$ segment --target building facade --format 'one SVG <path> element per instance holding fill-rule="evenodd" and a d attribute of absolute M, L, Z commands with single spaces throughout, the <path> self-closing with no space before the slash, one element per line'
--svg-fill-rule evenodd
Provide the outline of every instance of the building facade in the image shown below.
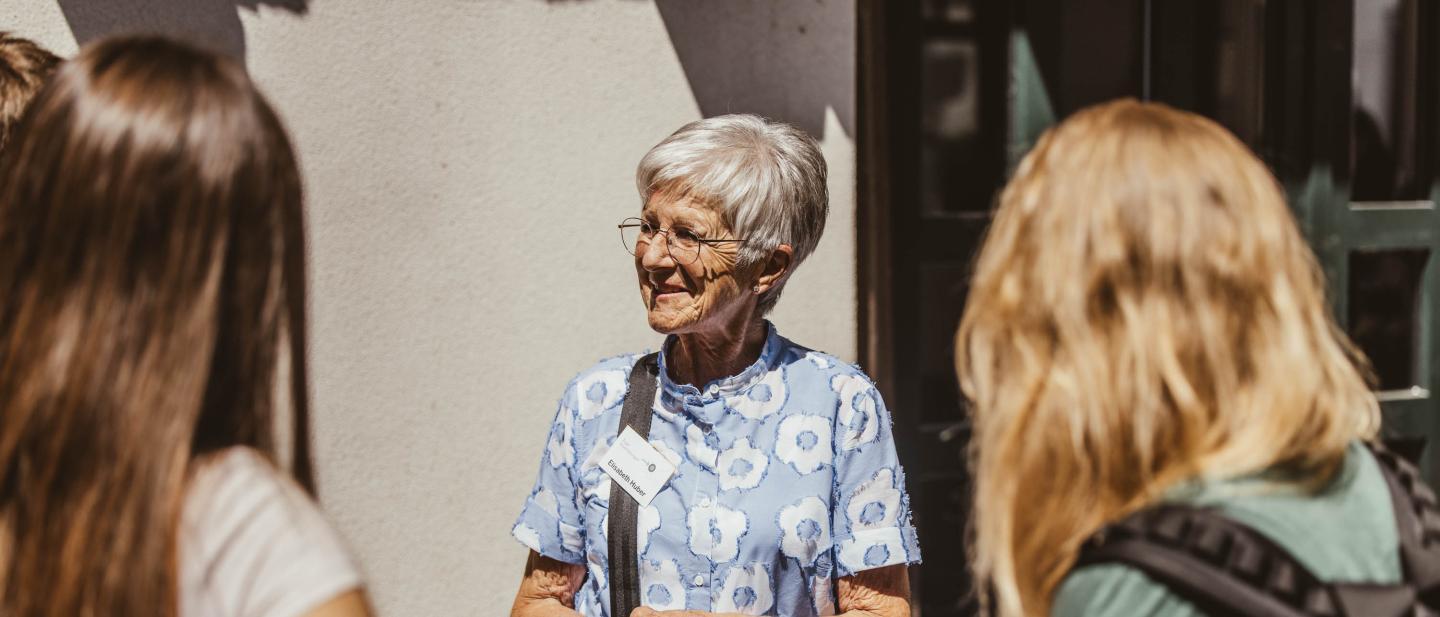
<path fill-rule="evenodd" d="M 973 614 L 964 555 L 968 487 L 962 460 L 969 433 L 951 366 L 953 332 L 964 304 L 969 265 L 986 227 L 994 193 L 1042 130 L 1081 106 L 1122 96 L 1162 101 L 1219 119 L 1260 154 L 1280 177 L 1329 277 L 1336 314 L 1374 362 L 1392 444 L 1420 459 L 1433 479 L 1439 462 L 1428 445 L 1440 422 L 1432 390 L 1440 380 L 1436 296 L 1440 291 L 1440 224 L 1434 207 L 1440 106 L 1440 11 L 1426 0 L 724 0 L 427 0 L 401 3 L 378 0 L 17 0 L 0 6 L 0 26 L 68 55 L 85 42 L 112 33 L 141 30 L 190 36 L 242 59 L 289 124 L 304 167 L 312 238 L 312 363 L 316 450 L 322 501 L 363 560 L 379 611 L 396 616 L 504 614 L 519 580 L 525 553 L 508 531 L 535 474 L 558 397 L 569 377 L 598 358 L 657 346 L 661 339 L 646 328 L 630 262 L 614 225 L 639 210 L 633 167 L 648 148 L 688 120 L 750 111 L 793 123 L 819 137 L 830 168 L 831 218 L 819 249 L 798 272 L 772 319 L 793 340 L 859 363 L 876 379 L 892 411 L 927 562 L 913 572 L 919 614 L 930 617 Z"/>
<path fill-rule="evenodd" d="M 830 169 L 831 219 L 816 253 L 798 271 L 773 317 L 786 336 L 850 360 L 857 359 L 854 224 L 854 4 L 840 0 L 774 3 L 765 1 L 509 0 L 8 0 L 0 3 L 0 28 L 38 41 L 65 56 L 100 35 L 137 30 L 162 31 L 199 40 L 241 58 L 288 125 L 302 164 L 309 207 L 314 440 L 321 500 L 364 564 L 379 613 L 397 617 L 505 614 L 515 596 L 526 554 L 509 532 L 536 475 L 557 402 L 571 376 L 601 358 L 658 346 L 661 339 L 647 328 L 630 255 L 622 247 L 616 225 L 640 209 L 634 167 L 649 148 L 688 121 L 729 112 L 755 112 L 795 123 L 819 138 Z"/>

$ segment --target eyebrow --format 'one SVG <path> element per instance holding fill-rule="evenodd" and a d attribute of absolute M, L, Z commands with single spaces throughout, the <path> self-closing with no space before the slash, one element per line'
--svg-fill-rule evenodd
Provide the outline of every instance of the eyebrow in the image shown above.
<path fill-rule="evenodd" d="M 713 233 L 714 229 L 711 223 L 699 220 L 695 216 L 688 213 L 683 213 L 673 218 L 672 222 L 672 226 L 678 225 L 694 231 L 699 231 L 703 230 L 703 233 Z M 642 210 L 641 218 L 653 222 L 656 217 L 653 209 L 646 208 Z"/>

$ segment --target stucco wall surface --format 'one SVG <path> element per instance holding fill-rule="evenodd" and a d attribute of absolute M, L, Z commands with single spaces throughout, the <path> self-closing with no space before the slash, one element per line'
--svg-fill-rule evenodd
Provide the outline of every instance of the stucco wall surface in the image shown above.
<path fill-rule="evenodd" d="M 854 0 L 696 2 L 689 0 L 318 0 L 6 0 L 0 7 L 0 28 L 35 39 L 66 55 L 94 37 L 135 28 L 193 35 L 242 58 L 287 121 L 304 165 L 310 212 L 315 435 L 322 501 L 365 565 L 378 609 L 391 616 L 505 615 L 525 554 L 507 532 L 533 480 L 556 401 L 569 377 L 598 358 L 657 346 L 661 339 L 646 327 L 629 256 L 622 250 L 614 224 L 640 209 L 633 185 L 633 166 L 650 146 L 687 121 L 718 113 L 754 111 L 794 122 L 820 136 L 831 170 L 832 216 L 819 250 L 798 272 L 773 317 L 782 331 L 797 341 L 853 360 L 856 350 L 853 105 Z"/>

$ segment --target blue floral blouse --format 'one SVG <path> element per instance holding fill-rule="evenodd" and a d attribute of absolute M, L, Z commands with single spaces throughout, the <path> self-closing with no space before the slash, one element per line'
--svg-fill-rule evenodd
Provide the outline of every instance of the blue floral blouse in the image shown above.
<path fill-rule="evenodd" d="M 738 375 L 699 388 L 670 381 L 663 351 L 649 442 L 678 468 L 649 506 L 640 509 L 637 548 L 641 557 L 641 602 L 653 608 L 804 617 L 837 613 L 833 580 L 867 569 L 921 561 L 887 411 L 873 383 L 855 367 L 790 342 L 767 323 L 768 336 L 759 360 Z M 523 544 L 545 556 L 587 567 L 588 576 L 574 598 L 577 611 L 591 617 L 609 616 L 607 529 L 611 478 L 597 465 L 616 436 L 629 374 L 638 355 L 609 358 L 579 375 L 566 388 L 551 430 L 536 483 L 511 533 Z"/>

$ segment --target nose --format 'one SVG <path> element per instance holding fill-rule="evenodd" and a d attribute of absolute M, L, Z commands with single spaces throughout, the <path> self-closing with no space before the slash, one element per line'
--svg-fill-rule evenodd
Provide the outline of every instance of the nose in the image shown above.
<path fill-rule="evenodd" d="M 668 249 L 668 238 L 665 234 L 657 233 L 651 240 L 638 254 L 638 259 L 642 268 L 648 271 L 652 271 L 675 266 L 675 262 Z"/>

